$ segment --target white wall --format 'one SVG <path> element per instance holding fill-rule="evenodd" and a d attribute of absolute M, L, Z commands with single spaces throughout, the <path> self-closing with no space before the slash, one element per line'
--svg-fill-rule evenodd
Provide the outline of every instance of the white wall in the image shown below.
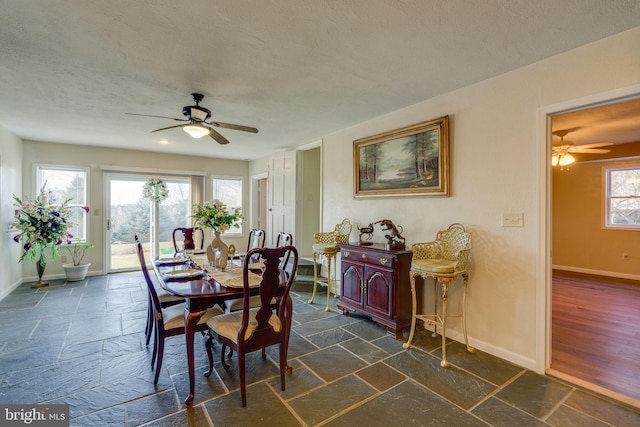
<path fill-rule="evenodd" d="M 17 262 L 21 254 L 20 245 L 13 241 L 14 233 L 8 231 L 9 226 L 14 220 L 13 213 L 15 209 L 13 195 L 20 196 L 22 191 L 22 141 L 0 125 L 0 255 L 0 259 L 4 260 L 0 269 L 0 300 L 4 297 L 21 282 L 21 267 Z"/>
<path fill-rule="evenodd" d="M 454 222 L 462 222 L 473 234 L 473 243 L 468 313 L 468 332 L 474 346 L 527 367 L 541 371 L 540 328 L 545 325 L 536 324 L 539 287 L 546 287 L 546 280 L 539 272 L 538 264 L 546 262 L 540 255 L 540 237 L 545 235 L 545 218 L 540 218 L 539 200 L 545 200 L 540 194 L 546 191 L 540 165 L 546 161 L 539 146 L 546 136 L 538 134 L 540 108 L 640 83 L 640 27 L 637 28 L 483 82 L 426 101 L 323 137 L 323 228 L 330 229 L 345 216 L 360 226 L 386 217 L 403 227 L 408 243 L 431 240 L 437 231 Z M 450 115 L 451 161 L 451 197 L 354 200 L 352 185 L 343 185 L 353 180 L 352 162 L 353 140 L 438 117 Z M 521 228 L 502 228 L 500 219 L 502 213 L 523 213 L 525 226 Z M 450 322 L 452 329 L 460 331 L 458 322 Z M 457 301 L 455 293 L 449 301 Z"/>

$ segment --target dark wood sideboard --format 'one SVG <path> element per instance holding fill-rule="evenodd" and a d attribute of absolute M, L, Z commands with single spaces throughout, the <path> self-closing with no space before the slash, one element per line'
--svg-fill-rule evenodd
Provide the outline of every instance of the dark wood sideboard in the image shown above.
<path fill-rule="evenodd" d="M 401 339 L 403 329 L 411 326 L 411 295 L 409 277 L 412 256 L 412 252 L 408 250 L 386 250 L 384 244 L 376 244 L 365 246 L 355 244 L 340 244 L 341 252 L 341 292 L 337 306 L 344 314 L 355 311 L 365 313 L 371 316 L 374 321 L 386 327 L 388 334 Z"/>

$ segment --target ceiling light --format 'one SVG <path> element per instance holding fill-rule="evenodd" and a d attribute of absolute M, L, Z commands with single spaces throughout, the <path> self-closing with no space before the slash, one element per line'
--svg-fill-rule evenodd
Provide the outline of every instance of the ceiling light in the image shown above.
<path fill-rule="evenodd" d="M 187 133 L 194 138 L 201 138 L 207 135 L 209 135 L 210 131 L 209 129 L 203 126 L 197 125 L 188 125 L 182 128 Z"/>
<path fill-rule="evenodd" d="M 552 157 L 552 166 L 557 166 L 559 162 L 559 155 L 557 154 L 553 154 Z"/>
<path fill-rule="evenodd" d="M 164 140 L 160 140 L 159 143 L 165 145 L 169 143 L 168 141 L 163 139 Z"/>
<path fill-rule="evenodd" d="M 560 157 L 558 163 L 561 166 L 566 166 L 575 162 L 575 158 L 570 154 L 565 154 Z"/>

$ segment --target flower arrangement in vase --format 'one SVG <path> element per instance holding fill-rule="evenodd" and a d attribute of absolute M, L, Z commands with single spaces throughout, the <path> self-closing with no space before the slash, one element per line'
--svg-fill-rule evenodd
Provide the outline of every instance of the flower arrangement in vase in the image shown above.
<path fill-rule="evenodd" d="M 225 270 L 228 257 L 228 246 L 221 240 L 220 235 L 226 231 L 231 227 L 238 227 L 241 223 L 243 217 L 239 208 L 229 208 L 221 200 L 215 199 L 207 201 L 203 204 L 194 206 L 194 213 L 192 216 L 194 219 L 194 228 L 199 229 L 210 228 L 214 230 L 215 237 L 207 249 L 207 256 L 210 262 L 216 267 Z"/>
<path fill-rule="evenodd" d="M 47 282 L 42 281 L 42 277 L 47 260 L 46 254 L 49 247 L 53 259 L 59 254 L 59 249 L 61 244 L 69 241 L 72 237 L 68 231 L 73 224 L 69 222 L 70 210 L 68 199 L 57 205 L 51 202 L 52 194 L 46 190 L 46 183 L 35 199 L 21 198 L 14 195 L 14 205 L 18 208 L 15 213 L 15 228 L 19 233 L 14 237 L 14 241 L 23 245 L 23 252 L 19 260 L 20 263 L 25 259 L 36 262 L 39 280 L 33 287 L 47 286 Z M 88 212 L 89 208 L 85 206 L 83 209 Z"/>

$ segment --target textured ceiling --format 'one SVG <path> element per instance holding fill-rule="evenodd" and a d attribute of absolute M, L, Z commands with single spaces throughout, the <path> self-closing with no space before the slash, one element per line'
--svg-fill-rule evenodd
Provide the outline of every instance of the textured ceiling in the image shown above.
<path fill-rule="evenodd" d="M 174 1 L 0 0 L 0 124 L 23 139 L 193 154 L 236 159 L 255 159 L 281 148 L 313 142 L 323 135 L 505 72 L 637 26 L 640 21 L 639 0 L 444 0 L 286 0 L 274 1 L 208 0 Z M 214 120 L 258 127 L 258 135 L 225 129 L 219 131 L 232 143 L 222 147 L 209 138 L 194 140 L 178 129 L 150 134 L 150 130 L 178 124 L 168 119 L 128 116 L 124 112 L 180 117 L 183 106 L 192 104 L 191 92 L 201 92 L 206 96 L 201 105 L 212 110 Z M 166 145 L 157 144 L 161 138 L 170 142 Z"/>

